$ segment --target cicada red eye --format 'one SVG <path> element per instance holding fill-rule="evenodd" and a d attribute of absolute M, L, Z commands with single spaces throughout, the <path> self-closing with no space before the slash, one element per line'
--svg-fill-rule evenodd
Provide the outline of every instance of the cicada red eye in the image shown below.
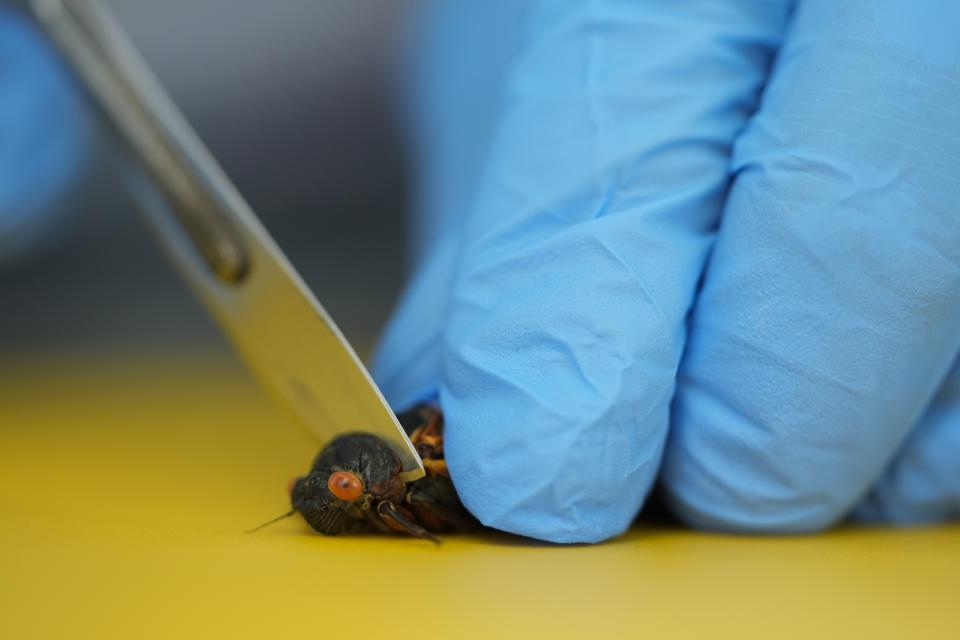
<path fill-rule="evenodd" d="M 331 494 L 343 501 L 351 502 L 359 498 L 363 492 L 363 485 L 359 477 L 353 473 L 346 471 L 336 471 L 329 476 L 327 487 Z"/>

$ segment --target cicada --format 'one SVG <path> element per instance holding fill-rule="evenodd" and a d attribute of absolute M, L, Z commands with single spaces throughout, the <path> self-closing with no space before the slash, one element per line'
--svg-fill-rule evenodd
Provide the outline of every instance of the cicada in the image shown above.
<path fill-rule="evenodd" d="M 478 524 L 462 505 L 455 491 L 444 457 L 442 412 L 434 405 L 422 404 L 399 414 L 398 419 L 423 461 L 426 475 L 417 481 L 406 483 L 400 477 L 402 466 L 400 459 L 386 441 L 372 434 L 357 431 L 338 436 L 321 450 L 307 475 L 293 479 L 288 487 L 292 509 L 286 516 L 299 513 L 315 531 L 329 535 L 369 531 L 392 532 L 436 540 L 434 533 L 469 530 Z"/>

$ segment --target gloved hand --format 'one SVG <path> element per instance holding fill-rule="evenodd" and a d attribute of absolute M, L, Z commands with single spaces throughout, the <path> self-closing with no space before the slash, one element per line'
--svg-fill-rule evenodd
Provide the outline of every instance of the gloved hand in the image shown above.
<path fill-rule="evenodd" d="M 721 0 L 700 3 L 591 1 L 449 2 L 431 17 L 418 96 L 422 217 L 412 233 L 418 245 L 416 270 L 375 359 L 374 374 L 394 406 L 437 397 L 448 417 L 446 448 L 449 469 L 467 507 L 489 526 L 555 542 L 599 541 L 627 528 L 657 478 L 677 514 L 695 526 L 729 530 L 781 532 L 818 530 L 849 514 L 899 522 L 932 521 L 960 514 L 960 369 L 949 373 L 960 351 L 960 7 L 955 1 Z"/>
<path fill-rule="evenodd" d="M 76 179 L 82 168 L 82 159 L 87 151 L 89 131 L 79 99 L 49 46 L 26 18 L 9 7 L 0 4 L 0 259 L 18 254 L 30 247 L 50 229 L 56 228 L 53 218 L 68 211 L 68 207 L 55 208 L 66 188 Z"/>

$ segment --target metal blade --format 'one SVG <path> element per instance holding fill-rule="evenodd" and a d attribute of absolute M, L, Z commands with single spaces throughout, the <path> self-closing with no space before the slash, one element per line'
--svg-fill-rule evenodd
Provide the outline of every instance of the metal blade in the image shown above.
<path fill-rule="evenodd" d="M 85 89 L 124 143 L 132 161 L 128 180 L 170 257 L 255 373 L 323 441 L 347 430 L 370 431 L 390 442 L 402 461 L 405 481 L 424 475 L 420 458 L 358 357 L 146 66 L 115 20 L 98 0 L 29 0 L 26 4 L 64 54 Z"/>

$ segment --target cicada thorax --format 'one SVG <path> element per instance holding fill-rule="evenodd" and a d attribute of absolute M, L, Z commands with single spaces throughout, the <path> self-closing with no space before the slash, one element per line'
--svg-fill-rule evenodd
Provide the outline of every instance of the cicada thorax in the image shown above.
<path fill-rule="evenodd" d="M 402 414 L 405 419 L 401 421 L 423 463 L 427 476 L 440 476 L 449 478 L 444 452 L 444 440 L 443 431 L 444 421 L 442 412 L 436 407 L 429 405 L 418 405 L 411 410 Z"/>

